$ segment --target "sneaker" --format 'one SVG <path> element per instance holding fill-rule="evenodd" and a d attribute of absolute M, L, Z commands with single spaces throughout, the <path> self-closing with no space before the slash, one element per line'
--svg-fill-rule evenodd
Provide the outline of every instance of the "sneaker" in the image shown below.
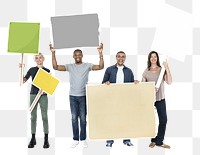
<path fill-rule="evenodd" d="M 83 148 L 87 148 L 88 146 L 86 140 L 82 140 L 84 141 L 80 141 L 82 142 L 82 146 Z"/>
<path fill-rule="evenodd" d="M 79 143 L 79 141 L 75 140 L 74 139 L 70 147 L 73 148 L 75 148 Z"/>
<path fill-rule="evenodd" d="M 114 143 L 107 143 L 106 146 L 108 148 L 112 148 L 112 144 Z"/>
<path fill-rule="evenodd" d="M 162 147 L 168 149 L 172 148 L 168 145 L 164 144 L 161 145 L 157 145 L 158 147 Z"/>
<path fill-rule="evenodd" d="M 129 141 L 127 142 L 125 142 L 124 145 L 131 147 L 133 147 L 133 144 Z"/>

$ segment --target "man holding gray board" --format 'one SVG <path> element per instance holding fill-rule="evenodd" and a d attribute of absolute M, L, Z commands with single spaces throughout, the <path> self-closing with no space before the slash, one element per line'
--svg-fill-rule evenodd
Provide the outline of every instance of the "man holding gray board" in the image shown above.
<path fill-rule="evenodd" d="M 88 81 L 89 72 L 92 70 L 100 70 L 104 68 L 104 64 L 103 55 L 102 50 L 103 52 L 103 46 L 102 42 L 98 48 L 97 47 L 99 54 L 99 63 L 98 65 L 94 65 L 91 63 L 86 63 L 82 62 L 83 54 L 81 50 L 80 49 L 76 49 L 73 53 L 73 57 L 76 63 L 63 65 L 58 65 L 57 62 L 55 53 L 55 49 L 53 48 L 51 44 L 49 46 L 52 53 L 52 64 L 54 69 L 60 71 L 68 71 L 69 73 L 70 89 L 69 96 L 70 102 L 70 106 L 72 117 L 73 140 L 73 142 L 70 148 L 74 148 L 79 144 L 79 140 L 81 141 L 84 148 L 87 147 L 86 136 L 86 116 L 87 112 L 86 107 L 86 88 L 85 88 Z M 80 135 L 79 132 L 79 128 L 78 119 L 80 119 Z"/>

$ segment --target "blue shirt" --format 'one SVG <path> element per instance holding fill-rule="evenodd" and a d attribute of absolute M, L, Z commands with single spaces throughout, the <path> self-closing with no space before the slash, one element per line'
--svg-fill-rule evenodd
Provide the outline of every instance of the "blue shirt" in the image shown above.
<path fill-rule="evenodd" d="M 116 83 L 117 72 L 118 70 L 117 65 L 112 65 L 114 66 L 111 66 L 106 69 L 102 83 L 106 83 L 104 82 L 109 81 L 111 83 Z M 123 70 L 124 76 L 124 83 L 134 82 L 134 77 L 133 73 L 131 69 L 125 66 L 124 66 Z"/>

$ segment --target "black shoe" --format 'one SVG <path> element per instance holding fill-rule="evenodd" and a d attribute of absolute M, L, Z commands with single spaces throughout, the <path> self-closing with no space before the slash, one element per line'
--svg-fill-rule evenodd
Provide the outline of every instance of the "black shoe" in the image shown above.
<path fill-rule="evenodd" d="M 106 146 L 108 148 L 112 148 L 112 144 L 114 143 L 107 143 Z"/>
<path fill-rule="evenodd" d="M 128 142 L 124 142 L 124 145 L 126 145 L 130 147 L 134 146 L 133 145 L 129 140 Z"/>
<path fill-rule="evenodd" d="M 49 148 L 50 146 L 48 140 L 45 140 L 44 143 L 43 148 Z"/>
<path fill-rule="evenodd" d="M 29 142 L 28 148 L 34 148 L 34 147 L 36 144 L 36 140 L 35 139 L 31 139 L 30 144 Z"/>

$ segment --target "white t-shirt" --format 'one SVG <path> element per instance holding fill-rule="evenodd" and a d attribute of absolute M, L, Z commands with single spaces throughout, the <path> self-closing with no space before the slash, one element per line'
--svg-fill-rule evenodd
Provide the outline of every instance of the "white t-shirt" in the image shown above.
<path fill-rule="evenodd" d="M 119 66 L 121 67 L 117 66 L 118 68 L 116 79 L 116 83 L 124 83 L 124 75 L 123 70 L 124 66 Z"/>

